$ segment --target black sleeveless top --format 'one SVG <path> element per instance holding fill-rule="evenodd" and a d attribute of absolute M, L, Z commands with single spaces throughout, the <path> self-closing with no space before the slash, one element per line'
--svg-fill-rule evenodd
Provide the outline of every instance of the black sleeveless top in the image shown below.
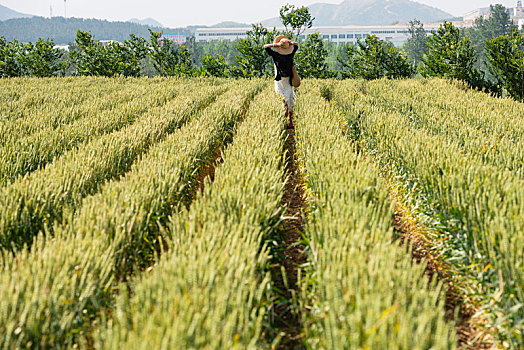
<path fill-rule="evenodd" d="M 293 75 L 293 59 L 294 55 L 298 49 L 298 46 L 294 46 L 292 53 L 285 55 L 283 55 L 271 49 L 270 47 L 266 48 L 266 52 L 272 57 L 276 67 L 276 75 L 275 80 L 280 81 L 282 77 L 289 77 L 291 83 Z"/>

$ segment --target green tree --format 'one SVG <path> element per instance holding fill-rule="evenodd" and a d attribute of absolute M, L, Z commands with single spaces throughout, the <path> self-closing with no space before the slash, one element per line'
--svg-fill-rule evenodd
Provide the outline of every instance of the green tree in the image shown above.
<path fill-rule="evenodd" d="M 61 58 L 62 54 L 59 49 L 54 49 L 54 42 L 48 40 L 40 39 L 34 44 L 30 42 L 24 45 L 15 40 L 8 42 L 4 37 L 0 37 L 0 77 L 12 77 L 29 76 L 44 77 L 55 76 L 60 72 L 62 60 Z"/>
<path fill-rule="evenodd" d="M 487 40 L 498 37 L 501 35 L 509 34 L 512 29 L 516 29 L 516 27 L 513 23 L 507 10 L 503 5 L 498 4 L 496 5 L 491 5 L 490 14 L 487 18 L 480 17 L 476 20 L 474 26 L 471 28 L 466 29 L 466 35 L 471 39 L 472 47 L 474 48 L 477 58 L 475 63 L 475 67 L 485 73 L 488 79 L 492 81 L 496 81 L 496 78 L 492 74 L 487 64 L 487 60 L 485 48 Z"/>
<path fill-rule="evenodd" d="M 310 13 L 308 8 L 306 6 L 298 7 L 294 5 L 287 4 L 280 8 L 280 18 L 282 23 L 285 27 L 287 33 L 295 32 L 297 40 L 302 32 L 303 33 L 306 29 L 311 28 L 315 19 Z"/>
<path fill-rule="evenodd" d="M 500 4 L 490 6 L 490 15 L 487 17 L 481 17 L 477 18 L 474 25 L 467 34 L 471 39 L 473 45 L 479 45 L 478 48 L 483 49 L 486 42 L 486 40 L 506 34 L 509 34 L 512 29 L 516 29 L 516 27 L 513 23 L 506 7 Z"/>
<path fill-rule="evenodd" d="M 345 56 L 345 51 L 347 44 L 343 43 L 338 43 L 338 44 L 334 42 L 329 40 L 324 40 L 324 46 L 327 51 L 327 55 L 326 62 L 328 66 L 328 70 L 330 71 L 330 76 L 339 76 L 339 74 L 344 68 L 343 64 L 340 62 L 339 58 L 343 59 Z"/>
<path fill-rule="evenodd" d="M 237 56 L 237 67 L 233 68 L 232 74 L 235 76 L 244 77 L 257 77 L 268 76 L 270 73 L 269 67 L 271 58 L 268 55 L 264 54 L 264 45 L 272 42 L 274 37 L 279 33 L 275 30 L 271 31 L 259 24 L 253 24 L 251 30 L 247 31 L 247 38 L 239 40 L 235 46 L 239 53 Z"/>
<path fill-rule="evenodd" d="M 151 37 L 150 36 L 151 49 L 149 52 L 149 56 L 152 60 L 155 68 L 161 76 L 192 76 L 194 73 L 191 56 L 187 48 L 178 45 L 171 41 L 162 39 L 160 34 L 162 33 L 150 31 Z"/>
<path fill-rule="evenodd" d="M 300 49 L 295 56 L 295 66 L 300 77 L 307 78 L 323 78 L 328 77 L 329 73 L 328 66 L 326 61 L 328 53 L 324 46 L 324 42 L 318 33 L 315 33 L 308 36 L 304 44 L 302 44 Z"/>
<path fill-rule="evenodd" d="M 217 56 L 222 55 L 228 64 L 236 64 L 236 57 L 240 54 L 236 47 L 239 43 L 239 39 L 233 41 L 223 40 L 213 41 L 201 43 L 203 50 L 203 54 L 210 54 L 213 56 Z"/>
<path fill-rule="evenodd" d="M 118 68 L 118 74 L 126 76 L 139 77 L 141 74 L 141 62 L 147 55 L 149 51 L 146 40 L 144 38 L 133 35 L 135 34 L 130 34 L 130 38 L 123 43 L 123 45 L 116 43 L 112 43 L 111 47 L 116 54 L 117 59 L 116 60 Z"/>
<path fill-rule="evenodd" d="M 210 54 L 207 54 L 202 57 L 201 64 L 203 75 L 208 76 L 212 76 L 224 78 L 229 76 L 230 69 L 228 64 L 225 60 L 223 56 L 221 55 L 214 56 Z"/>
<path fill-rule="evenodd" d="M 509 34 L 505 34 L 492 39 L 488 40 L 486 47 L 486 55 L 491 69 L 496 78 L 500 81 L 508 93 L 514 98 L 523 101 L 524 99 L 524 35 L 513 28 Z"/>
<path fill-rule="evenodd" d="M 417 67 L 420 63 L 425 52 L 426 52 L 428 39 L 426 32 L 422 23 L 418 20 L 410 21 L 410 26 L 408 30 L 410 36 L 406 42 L 403 46 L 403 50 L 405 51 L 410 62 L 412 62 L 414 67 Z"/>
<path fill-rule="evenodd" d="M 39 39 L 35 44 L 29 43 L 24 46 L 26 61 L 26 69 L 29 75 L 37 77 L 49 77 L 58 75 L 59 71 L 61 70 L 62 54 L 59 50 L 54 48 L 55 44 L 52 40 Z"/>
<path fill-rule="evenodd" d="M 104 65 L 104 59 L 99 48 L 99 44 L 95 41 L 93 36 L 90 33 L 78 30 L 74 48 L 70 55 L 71 62 L 75 66 L 76 74 L 79 75 L 100 75 L 104 72 L 99 67 Z"/>
<path fill-rule="evenodd" d="M 421 68 L 421 74 L 426 77 L 438 77 L 461 80 L 466 82 L 473 87 L 481 88 L 485 86 L 486 82 L 484 81 L 483 76 L 474 66 L 476 59 L 476 55 L 469 38 L 461 34 L 459 29 L 455 27 L 449 22 L 445 22 L 428 40 L 428 48 L 426 53 L 422 59 L 423 64 Z"/>
<path fill-rule="evenodd" d="M 339 59 L 345 69 L 343 73 L 345 77 L 354 78 L 362 78 L 370 80 L 375 79 L 379 79 L 384 77 L 394 79 L 411 77 L 414 73 L 414 69 L 402 52 L 392 44 L 386 41 L 378 39 L 375 35 L 367 36 L 364 41 L 358 41 L 356 45 L 347 45 L 345 52 L 345 59 Z"/>
<path fill-rule="evenodd" d="M 131 35 L 130 40 L 126 41 L 122 44 L 117 42 L 112 42 L 106 45 L 102 45 L 89 33 L 78 30 L 77 35 L 75 50 L 70 53 L 71 62 L 75 67 L 77 75 L 105 76 L 110 77 L 119 75 L 128 76 L 140 76 L 140 66 L 141 60 L 145 57 L 147 50 L 145 39 Z"/>
<path fill-rule="evenodd" d="M 201 61 L 204 54 L 204 47 L 203 43 L 197 42 L 195 36 L 191 36 L 186 39 L 186 43 L 184 45 L 188 51 L 192 59 L 192 64 L 195 65 L 199 65 L 200 61 Z"/>
<path fill-rule="evenodd" d="M 7 77 L 19 77 L 25 74 L 23 47 L 19 42 L 15 40 L 11 41 L 7 41 L 4 36 L 0 36 L 0 77 L 4 78 Z"/>

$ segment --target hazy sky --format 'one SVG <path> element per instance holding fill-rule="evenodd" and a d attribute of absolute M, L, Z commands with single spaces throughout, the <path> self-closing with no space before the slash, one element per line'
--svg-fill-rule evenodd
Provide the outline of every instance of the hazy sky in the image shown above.
<path fill-rule="evenodd" d="M 170 27 L 186 26 L 192 24 L 201 24 L 210 25 L 225 21 L 233 21 L 247 23 L 253 23 L 268 18 L 278 16 L 278 11 L 281 6 L 287 3 L 299 5 L 307 5 L 318 2 L 331 3 L 341 3 L 343 0 L 290 0 L 286 1 L 274 0 L 258 0 L 254 1 L 244 0 L 142 0 L 67 0 L 67 16 L 116 20 L 127 20 L 133 18 L 141 18 L 151 17 Z M 0 4 L 20 12 L 42 16 L 49 16 L 52 5 L 54 16 L 64 16 L 64 1 L 60 0 L 0 0 Z M 508 7 L 516 6 L 516 0 L 417 0 L 415 1 L 439 8 L 456 16 L 460 16 L 473 9 L 487 6 L 491 4 L 500 3 Z"/>

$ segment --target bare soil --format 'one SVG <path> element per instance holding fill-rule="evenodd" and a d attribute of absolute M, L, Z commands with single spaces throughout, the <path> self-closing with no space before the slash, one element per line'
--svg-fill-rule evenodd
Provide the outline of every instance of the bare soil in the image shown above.
<path fill-rule="evenodd" d="M 299 291 L 298 279 L 300 266 L 307 262 L 307 258 L 304 252 L 305 247 L 300 243 L 304 229 L 304 211 L 305 205 L 303 189 L 295 155 L 295 131 L 293 119 L 291 117 L 287 129 L 287 139 L 285 144 L 286 158 L 286 174 L 287 178 L 282 199 L 282 204 L 286 209 L 283 222 L 284 248 L 279 255 L 279 263 L 272 269 L 273 281 L 281 293 L 279 303 L 275 304 L 274 311 L 276 315 L 273 327 L 281 333 L 282 337 L 277 349 L 303 349 L 303 327 L 301 323 L 301 315 L 293 307 L 293 294 L 298 295 Z M 287 280 L 287 289 L 281 271 L 283 266 Z"/>

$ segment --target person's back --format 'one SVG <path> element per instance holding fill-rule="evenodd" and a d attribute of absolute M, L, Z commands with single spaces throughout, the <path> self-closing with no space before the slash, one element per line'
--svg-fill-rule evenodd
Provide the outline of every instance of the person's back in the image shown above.
<path fill-rule="evenodd" d="M 296 73 L 293 61 L 294 55 L 298 49 L 298 42 L 291 42 L 288 38 L 283 35 L 279 35 L 275 39 L 273 44 L 264 45 L 265 50 L 273 59 L 275 67 L 275 92 L 282 95 L 284 97 L 287 109 L 287 114 L 291 115 L 294 105 L 294 100 L 295 96 L 293 88 L 293 80 Z M 272 50 L 273 47 L 276 51 Z"/>

